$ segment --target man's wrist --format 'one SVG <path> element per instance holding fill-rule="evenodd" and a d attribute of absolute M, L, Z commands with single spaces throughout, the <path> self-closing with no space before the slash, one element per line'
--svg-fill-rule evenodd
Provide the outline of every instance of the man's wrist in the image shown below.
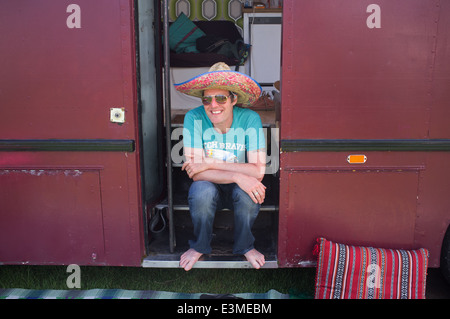
<path fill-rule="evenodd" d="M 237 184 L 241 179 L 242 181 L 242 178 L 243 174 L 235 172 L 234 174 L 233 172 L 232 178 L 233 182 Z"/>

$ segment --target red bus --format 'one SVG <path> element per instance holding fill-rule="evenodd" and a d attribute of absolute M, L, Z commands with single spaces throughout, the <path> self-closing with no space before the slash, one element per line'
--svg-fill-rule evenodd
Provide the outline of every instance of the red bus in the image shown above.
<path fill-rule="evenodd" d="M 429 267 L 441 267 L 449 278 L 450 264 L 450 152 L 450 93 L 450 3 L 415 0 L 340 1 L 332 0 L 306 1 L 285 0 L 282 8 L 241 8 L 240 1 L 212 1 L 196 6 L 185 1 L 98 0 L 54 1 L 49 0 L 29 1 L 2 1 L 0 8 L 1 49 L 0 122 L 0 263 L 5 264 L 65 264 L 158 267 L 178 267 L 179 255 L 186 249 L 191 227 L 186 197 L 189 180 L 179 164 L 181 139 L 179 134 L 185 105 L 171 92 L 172 82 L 187 80 L 190 72 L 195 74 L 206 65 L 193 65 L 178 61 L 169 47 L 170 25 L 182 11 L 204 29 L 222 28 L 232 19 L 243 40 L 251 42 L 250 56 L 239 71 L 251 73 L 269 93 L 278 90 L 273 86 L 279 81 L 280 102 L 274 107 L 257 109 L 265 126 L 270 160 L 264 182 L 270 195 L 263 205 L 255 227 L 256 245 L 266 256 L 266 267 L 311 267 L 317 262 L 312 250 L 318 237 L 351 244 L 400 249 L 426 248 L 429 252 Z M 249 267 L 248 263 L 230 254 L 230 211 L 217 214 L 215 252 L 197 263 L 196 267 Z M 266 64 L 262 48 L 276 48 L 270 64 Z M 194 16 L 200 11 L 205 15 L 202 20 Z M 229 15 L 223 20 L 225 7 Z"/>

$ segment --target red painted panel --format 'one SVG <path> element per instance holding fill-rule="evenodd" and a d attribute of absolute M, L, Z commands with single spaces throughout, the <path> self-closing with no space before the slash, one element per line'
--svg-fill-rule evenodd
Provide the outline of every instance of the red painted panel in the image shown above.
<path fill-rule="evenodd" d="M 281 266 L 309 266 L 317 260 L 312 254 L 315 241 L 318 237 L 325 237 L 338 242 L 360 245 L 371 245 L 376 247 L 397 248 L 414 248 L 414 238 L 418 184 L 420 169 L 405 170 L 389 169 L 352 168 L 344 169 L 323 168 L 321 169 L 286 169 L 281 172 L 280 212 L 279 259 Z"/>
<path fill-rule="evenodd" d="M 3 152 L 0 156 L 0 184 L 1 190 L 0 225 L 2 236 L 0 243 L 0 262 L 17 263 L 26 262 L 42 264 L 53 263 L 100 264 L 139 266 L 144 253 L 137 117 L 134 11 L 132 0 L 77 0 L 81 28 L 69 28 L 66 21 L 73 12 L 67 7 L 73 2 L 63 1 L 1 1 L 0 8 L 0 28 L 2 32 L 0 44 L 0 67 L 2 71 L 0 82 L 0 102 L 2 113 L 0 120 L 0 139 L 104 139 L 135 140 L 136 151 L 131 153 L 121 152 Z M 125 123 L 121 125 L 110 122 L 110 107 L 125 108 Z"/>
<path fill-rule="evenodd" d="M 441 247 L 445 233 L 450 224 L 450 198 L 449 194 L 450 186 L 450 153 L 446 152 L 435 152 L 427 154 L 426 160 L 427 168 L 421 175 L 420 181 L 416 223 L 415 228 L 416 233 L 415 242 L 415 247 L 426 247 L 430 253 L 430 267 L 438 267 L 440 263 Z"/>
<path fill-rule="evenodd" d="M 304 152 L 281 153 L 281 155 L 280 218 L 279 257 L 281 266 L 298 266 L 299 261 L 316 261 L 311 251 L 317 236 L 326 236 L 342 242 L 369 245 L 388 248 L 426 248 L 430 251 L 429 267 L 438 267 L 440 263 L 440 251 L 443 238 L 450 221 L 450 199 L 447 194 L 450 187 L 450 155 L 446 152 L 362 152 L 367 158 L 366 164 L 349 165 L 345 159 L 353 152 Z"/>
<path fill-rule="evenodd" d="M 135 130 L 134 115 L 134 98 L 133 85 L 135 77 L 132 1 L 126 0 L 84 0 L 76 1 L 80 8 L 81 28 L 68 28 L 67 21 L 72 12 L 67 12 L 70 1 L 44 1 L 34 2 L 19 0 L 17 1 L 3 1 L 0 7 L 0 28 L 2 32 L 0 68 L 2 72 L 0 83 L 0 104 L 2 108 L 2 115 L 0 119 L 0 138 L 5 139 L 39 139 L 54 138 L 71 139 L 94 138 L 133 138 Z M 110 107 L 124 107 L 126 111 L 126 123 L 121 126 L 109 122 Z"/>
<path fill-rule="evenodd" d="M 0 210 L 0 263 L 19 263 L 26 261 L 39 264 L 70 263 L 97 265 L 116 265 L 139 266 L 144 253 L 143 240 L 142 211 L 139 184 L 136 180 L 140 174 L 136 167 L 137 153 L 81 152 L 21 152 L 2 154 L 0 173 L 0 199 L 2 203 Z M 95 251 L 97 255 L 95 261 L 90 257 Z"/>
<path fill-rule="evenodd" d="M 450 114 L 450 110 L 449 106 L 450 102 L 450 39 L 450 1 L 441 1 L 439 5 L 441 9 L 441 13 L 439 17 L 439 31 L 437 35 L 436 48 L 436 58 L 434 63 L 433 74 L 434 74 L 432 91 L 431 93 L 432 101 L 431 108 L 430 131 L 430 138 L 450 138 L 450 127 L 449 122 Z"/>
<path fill-rule="evenodd" d="M 9 169 L 0 171 L 0 183 L 2 189 L 0 193 L 1 211 L 0 236 L 0 258 L 3 263 L 22 263 L 29 264 L 44 263 L 67 264 L 73 263 L 84 264 L 89 264 L 105 260 L 105 254 L 100 187 L 100 170 L 57 169 Z"/>
<path fill-rule="evenodd" d="M 283 14 L 283 53 L 281 133 L 281 140 L 304 139 L 410 139 L 450 138 L 449 114 L 450 56 L 450 3 L 439 1 L 401 0 L 396 1 L 382 0 L 375 2 L 380 8 L 381 28 L 368 28 L 366 21 L 370 14 L 367 10 L 372 1 L 354 1 L 336 0 L 302 1 L 285 0 Z M 336 241 L 390 248 L 427 248 L 430 252 L 430 267 L 439 266 L 440 249 L 443 236 L 450 222 L 450 203 L 446 194 L 449 188 L 448 154 L 435 152 L 282 152 L 280 156 L 281 171 L 279 257 L 282 266 L 298 266 L 315 260 L 311 251 L 317 236 L 324 236 Z M 362 153 L 367 156 L 366 164 L 350 165 L 345 161 L 348 155 Z"/>
<path fill-rule="evenodd" d="M 421 0 L 399 1 L 381 0 L 377 2 L 381 9 L 381 28 L 370 29 L 365 22 L 370 14 L 366 12 L 371 1 L 320 0 L 316 1 L 286 1 L 283 14 L 283 45 L 282 114 L 281 139 L 327 138 L 337 139 L 427 138 L 428 134 L 431 99 L 432 76 L 439 10 L 435 3 Z"/>

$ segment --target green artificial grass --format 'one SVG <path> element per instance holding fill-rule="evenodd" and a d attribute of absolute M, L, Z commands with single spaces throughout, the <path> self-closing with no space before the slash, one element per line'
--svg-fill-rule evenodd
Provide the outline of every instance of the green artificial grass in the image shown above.
<path fill-rule="evenodd" d="M 201 293 L 222 294 L 245 293 L 264 293 L 272 289 L 284 294 L 300 295 L 304 297 L 313 297 L 314 288 L 315 268 L 285 269 L 262 269 L 258 270 L 248 269 L 193 269 L 186 273 L 183 269 L 150 268 L 128 267 L 81 266 L 80 277 L 81 289 L 120 289 L 165 291 L 185 293 Z M 0 269 L 0 288 L 47 289 L 68 289 L 66 282 L 72 272 L 67 272 L 67 266 L 39 266 L 19 265 L 15 266 L 3 265 Z"/>

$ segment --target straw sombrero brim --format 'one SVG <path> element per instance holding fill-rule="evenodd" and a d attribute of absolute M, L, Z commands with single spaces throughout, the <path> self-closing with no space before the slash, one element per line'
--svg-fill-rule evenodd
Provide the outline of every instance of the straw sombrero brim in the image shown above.
<path fill-rule="evenodd" d="M 237 104 L 242 104 L 242 106 L 250 106 L 260 97 L 262 90 L 259 84 L 253 79 L 247 75 L 236 71 L 226 70 L 222 70 L 218 71 L 211 71 L 197 76 L 187 81 L 175 85 L 176 90 L 185 94 L 201 98 L 204 90 L 211 89 L 221 89 L 233 92 L 238 96 Z"/>

